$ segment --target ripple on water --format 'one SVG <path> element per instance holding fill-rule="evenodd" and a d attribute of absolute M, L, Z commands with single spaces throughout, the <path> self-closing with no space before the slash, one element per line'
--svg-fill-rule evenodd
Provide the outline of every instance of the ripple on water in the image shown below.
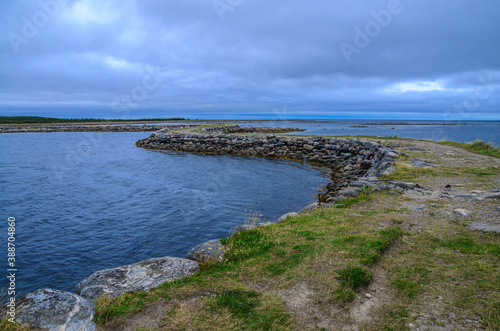
<path fill-rule="evenodd" d="M 72 291 L 77 283 L 95 271 L 137 262 L 152 257 L 173 256 L 184 257 L 188 250 L 203 241 L 227 236 L 231 228 L 243 223 L 246 210 L 260 210 L 266 219 L 276 218 L 284 213 L 296 210 L 313 201 L 317 188 L 326 183 L 327 179 L 321 170 L 304 164 L 279 160 L 275 161 L 243 157 L 197 155 L 145 150 L 134 147 L 136 141 L 145 137 L 148 133 L 105 133 L 101 142 L 92 146 L 92 153 L 79 159 L 69 166 L 67 162 L 68 150 L 74 150 L 85 137 L 83 133 L 28 133 L 24 134 L 5 134 L 0 136 L 0 182 L 2 190 L 0 205 L 4 217 L 15 216 L 17 220 L 18 286 L 24 293 L 43 287 Z M 0 231 L 6 231 L 6 224 L 0 221 Z M 0 288 L 7 284 L 2 278 Z"/>

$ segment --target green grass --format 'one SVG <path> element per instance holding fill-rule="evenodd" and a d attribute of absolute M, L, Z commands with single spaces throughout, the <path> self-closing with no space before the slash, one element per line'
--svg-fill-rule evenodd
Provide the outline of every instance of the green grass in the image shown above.
<path fill-rule="evenodd" d="M 27 331 L 31 328 L 22 326 L 16 323 L 13 323 L 5 319 L 0 319 L 0 330 L 9 331 Z"/>
<path fill-rule="evenodd" d="M 457 147 L 463 148 L 471 152 L 479 154 L 484 155 L 500 158 L 500 147 L 495 147 L 490 143 L 486 143 L 480 140 L 477 140 L 471 143 L 462 143 L 450 141 L 442 141 L 438 142 L 439 144 Z"/>
<path fill-rule="evenodd" d="M 461 236 L 450 239 L 442 240 L 438 241 L 441 247 L 445 247 L 457 250 L 464 254 L 483 254 L 487 253 L 493 255 L 491 256 L 500 257 L 500 245 L 496 244 L 488 243 L 479 243 L 469 236 Z"/>
<path fill-rule="evenodd" d="M 283 310 L 259 310 L 262 304 L 260 300 L 261 295 L 255 291 L 232 290 L 218 294 L 215 299 L 211 302 L 210 307 L 211 310 L 216 311 L 222 309 L 227 309 L 231 314 L 242 322 L 240 326 L 243 328 L 263 330 L 272 330 L 274 325 L 289 326 L 290 315 Z"/>
<path fill-rule="evenodd" d="M 339 270 L 337 272 L 339 276 L 340 285 L 345 287 L 349 287 L 353 289 L 359 288 L 360 286 L 364 286 L 369 284 L 373 276 L 371 272 L 363 268 L 358 266 L 354 267 L 350 266 Z"/>
<path fill-rule="evenodd" d="M 409 310 L 405 306 L 401 305 L 394 305 L 389 307 L 388 311 L 384 314 L 384 322 L 379 325 L 370 326 L 369 330 L 394 331 L 411 330 L 407 322 L 409 314 Z"/>
<path fill-rule="evenodd" d="M 413 298 L 423 290 L 423 284 L 428 285 L 428 276 L 431 271 L 423 267 L 411 266 L 413 267 L 398 267 L 394 270 L 396 275 L 393 280 L 391 284 L 396 288 L 404 295 L 410 298 Z"/>

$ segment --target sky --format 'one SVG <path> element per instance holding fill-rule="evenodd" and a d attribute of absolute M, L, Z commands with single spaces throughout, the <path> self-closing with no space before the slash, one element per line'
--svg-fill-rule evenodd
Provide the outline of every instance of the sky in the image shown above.
<path fill-rule="evenodd" d="M 181 0 L 0 0 L 0 115 L 18 115 L 115 118 L 176 117 L 214 119 L 248 119 L 339 118 L 469 120 L 500 120 L 500 1 L 486 0 L 337 0 Z"/>

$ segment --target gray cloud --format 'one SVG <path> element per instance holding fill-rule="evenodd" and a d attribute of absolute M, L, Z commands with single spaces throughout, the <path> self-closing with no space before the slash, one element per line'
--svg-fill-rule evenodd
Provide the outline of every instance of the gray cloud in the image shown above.
<path fill-rule="evenodd" d="M 377 116 L 381 113 L 391 116 L 431 117 L 461 118 L 463 114 L 483 119 L 500 118 L 500 56 L 496 34 L 500 27 L 496 14 L 500 11 L 500 4 L 495 2 L 408 0 L 364 1 L 334 1 L 320 0 L 310 3 L 297 0 L 280 0 L 271 2 L 260 0 L 220 0 L 228 11 L 218 13 L 212 1 L 64 0 L 2 2 L 0 38 L 0 115 L 28 114 L 70 116 L 117 116 L 117 100 L 129 99 L 128 105 L 121 101 L 121 116 L 134 117 L 172 115 L 233 118 L 239 116 L 272 114 L 286 107 L 288 116 L 329 115 Z M 147 84 L 152 69 L 162 83 L 153 87 Z M 356 48 L 347 61 L 341 44 Z"/>

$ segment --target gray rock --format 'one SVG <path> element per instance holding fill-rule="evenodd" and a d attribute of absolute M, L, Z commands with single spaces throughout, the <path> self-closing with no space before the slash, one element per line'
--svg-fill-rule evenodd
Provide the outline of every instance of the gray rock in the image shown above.
<path fill-rule="evenodd" d="M 267 226 L 275 224 L 276 223 L 270 222 L 257 222 L 259 223 L 245 224 L 238 226 L 237 227 L 238 230 L 251 230 L 256 228 L 259 227 Z"/>
<path fill-rule="evenodd" d="M 186 257 L 187 259 L 199 262 L 216 261 L 222 261 L 223 256 L 226 250 L 222 244 L 220 239 L 215 239 L 198 245 L 193 248 L 188 252 Z"/>
<path fill-rule="evenodd" d="M 409 189 L 411 190 L 415 188 L 416 187 L 418 187 L 419 186 L 413 183 L 401 182 L 397 182 L 394 184 L 404 189 Z"/>
<path fill-rule="evenodd" d="M 392 158 L 397 158 L 398 156 L 398 154 L 394 152 L 391 151 L 391 152 L 386 153 L 386 156 Z"/>
<path fill-rule="evenodd" d="M 298 215 L 298 213 L 296 212 L 292 212 L 285 214 L 278 218 L 276 222 L 277 223 L 283 222 L 285 220 L 289 217 L 294 217 Z"/>
<path fill-rule="evenodd" d="M 465 217 L 466 217 L 470 216 L 472 212 L 466 209 L 455 209 L 452 211 L 459 215 Z"/>
<path fill-rule="evenodd" d="M 308 205 L 299 211 L 299 214 L 305 213 L 309 211 L 313 210 L 320 207 L 320 204 L 317 202 L 315 202 Z"/>
<path fill-rule="evenodd" d="M 199 264 L 197 262 L 185 259 L 173 257 L 164 257 L 162 258 L 154 258 L 146 260 L 133 264 L 110 269 L 101 270 L 94 273 L 78 284 L 76 288 L 76 293 L 84 297 L 92 299 L 105 295 L 111 297 L 115 297 L 128 292 L 139 291 L 147 291 L 166 282 L 193 275 L 198 269 Z"/>
<path fill-rule="evenodd" d="M 51 331 L 53 330 L 80 331 L 94 331 L 96 326 L 93 321 L 94 307 L 92 301 L 81 297 L 76 294 L 49 289 L 41 289 L 30 293 L 22 297 L 17 300 L 17 312 L 16 321 L 21 324 L 26 324 L 32 327 L 43 328 L 47 328 Z"/>
<path fill-rule="evenodd" d="M 355 188 L 351 189 L 344 189 L 338 192 L 338 196 L 347 197 L 355 197 L 359 196 L 360 192 L 360 190 Z"/>
<path fill-rule="evenodd" d="M 396 171 L 396 167 L 391 165 L 386 168 L 387 169 L 383 171 L 382 170 L 381 175 L 389 175 L 394 172 Z"/>
<path fill-rule="evenodd" d="M 469 198 L 473 198 L 474 196 L 470 194 L 454 194 L 455 197 Z"/>
<path fill-rule="evenodd" d="M 410 160 L 410 162 L 414 165 L 412 166 L 421 167 L 428 167 L 431 165 L 428 163 L 423 161 L 417 160 Z"/>
<path fill-rule="evenodd" d="M 493 194 L 492 194 L 485 196 L 485 198 L 490 199 L 500 199 L 500 193 L 495 193 Z"/>
<path fill-rule="evenodd" d="M 485 232 L 493 232 L 500 233 L 500 226 L 496 225 L 491 225 L 482 223 L 478 223 L 474 222 L 476 223 L 471 223 L 469 226 L 471 229 L 480 231 Z"/>

